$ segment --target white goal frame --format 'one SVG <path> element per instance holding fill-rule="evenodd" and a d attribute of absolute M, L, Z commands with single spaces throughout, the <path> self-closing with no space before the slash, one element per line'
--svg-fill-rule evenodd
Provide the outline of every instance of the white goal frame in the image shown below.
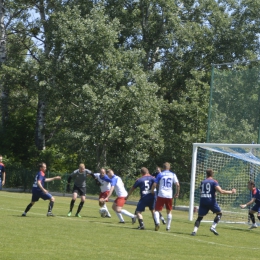
<path fill-rule="evenodd" d="M 234 147 L 241 148 L 260 148 L 260 144 L 230 144 L 212 143 L 193 143 L 192 162 L 191 174 L 190 191 L 190 195 L 189 214 L 189 221 L 192 221 L 195 209 L 194 211 L 194 201 L 195 187 L 196 175 L 197 153 L 198 147 L 225 147 L 236 148 Z"/>

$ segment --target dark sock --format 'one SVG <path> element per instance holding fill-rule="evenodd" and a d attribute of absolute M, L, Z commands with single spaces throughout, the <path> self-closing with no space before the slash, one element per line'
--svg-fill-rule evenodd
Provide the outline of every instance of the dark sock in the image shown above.
<path fill-rule="evenodd" d="M 255 224 L 255 218 L 254 214 L 250 213 L 249 214 L 250 218 L 253 224 Z"/>
<path fill-rule="evenodd" d="M 143 219 L 138 219 L 139 224 L 140 226 L 144 226 Z"/>
<path fill-rule="evenodd" d="M 54 204 L 54 201 L 50 201 L 48 208 L 48 212 L 51 212 Z"/>
<path fill-rule="evenodd" d="M 198 217 L 196 221 L 195 220 L 195 225 L 198 229 L 199 228 L 201 221 L 203 218 L 204 217 Z"/>
<path fill-rule="evenodd" d="M 26 206 L 25 213 L 26 213 L 30 210 L 33 205 L 31 202 L 30 204 L 28 204 L 27 208 Z"/>
<path fill-rule="evenodd" d="M 79 214 L 84 204 L 84 203 L 85 202 L 81 201 L 78 207 L 77 213 L 75 214 Z"/>
<path fill-rule="evenodd" d="M 74 206 L 75 200 L 72 199 L 70 203 L 70 211 L 71 213 Z"/>

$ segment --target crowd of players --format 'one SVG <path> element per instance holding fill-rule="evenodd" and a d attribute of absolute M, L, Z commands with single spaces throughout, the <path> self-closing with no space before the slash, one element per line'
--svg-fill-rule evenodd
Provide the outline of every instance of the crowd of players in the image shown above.
<path fill-rule="evenodd" d="M 116 198 L 113 203 L 112 208 L 119 220 L 119 223 L 125 223 L 123 215 L 131 218 L 133 225 L 138 219 L 139 225 L 137 229 L 144 230 L 145 226 L 142 214 L 147 206 L 151 212 L 155 227 L 155 231 L 158 231 L 160 227 L 160 221 L 166 225 L 166 231 L 170 230 L 172 218 L 172 206 L 173 198 L 178 198 L 180 189 L 180 185 L 176 174 L 170 170 L 171 166 L 167 161 L 162 168 L 157 167 L 156 172 L 151 175 L 146 167 L 141 167 L 141 177 L 137 179 L 131 189 L 127 193 L 122 179 L 118 176 L 110 169 L 106 170 L 102 167 L 99 173 L 92 173 L 90 170 L 86 169 L 84 164 L 80 164 L 78 169 L 71 173 L 68 178 L 67 191 L 70 192 L 70 184 L 73 179 L 72 198 L 69 211 L 67 215 L 70 217 L 76 200 L 79 194 L 81 200 L 75 215 L 77 217 L 81 217 L 79 213 L 84 205 L 86 193 L 86 177 L 92 177 L 100 187 L 99 202 L 101 216 L 110 218 L 111 216 L 106 204 L 115 190 Z M 227 190 L 223 190 L 214 178 L 214 174 L 212 169 L 206 169 L 206 179 L 201 182 L 200 187 L 200 202 L 197 219 L 196 219 L 192 236 L 196 235 L 202 219 L 210 211 L 216 214 L 210 229 L 213 234 L 218 235 L 216 227 L 222 216 L 221 210 L 216 200 L 216 192 L 223 194 L 235 194 L 237 189 Z M 39 166 L 40 170 L 36 175 L 32 190 L 32 199 L 21 216 L 25 216 L 34 204 L 41 198 L 49 201 L 47 216 L 54 216 L 52 210 L 54 203 L 54 198 L 44 187 L 44 183 L 47 182 L 62 179 L 58 176 L 51 178 L 45 178 L 46 164 L 42 162 Z M 252 194 L 252 199 L 245 204 L 240 205 L 241 208 L 244 208 L 251 204 L 256 203 L 249 213 L 252 223 L 251 229 L 256 228 L 254 213 L 258 212 L 258 218 L 260 221 L 260 190 L 256 188 L 254 181 L 248 181 L 248 188 Z M 140 189 L 140 199 L 138 203 L 134 214 L 124 209 L 123 206 L 136 188 Z M 167 214 L 166 221 L 162 216 L 161 211 L 165 206 Z M 173 194 L 173 187 L 175 184 L 175 194 Z"/>

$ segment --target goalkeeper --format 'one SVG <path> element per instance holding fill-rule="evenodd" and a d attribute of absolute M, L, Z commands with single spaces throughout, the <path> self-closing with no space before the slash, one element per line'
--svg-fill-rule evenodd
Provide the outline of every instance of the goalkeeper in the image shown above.
<path fill-rule="evenodd" d="M 71 216 L 75 201 L 76 201 L 78 195 L 78 193 L 81 198 L 81 201 L 79 205 L 75 216 L 77 217 L 81 217 L 80 214 L 79 214 L 84 204 L 86 196 L 86 178 L 88 174 L 91 174 L 91 171 L 87 169 L 85 169 L 85 166 L 82 162 L 79 166 L 79 168 L 69 175 L 68 179 L 67 188 L 67 192 L 70 192 L 70 184 L 72 179 L 74 180 L 74 184 L 72 192 L 72 199 L 70 203 L 70 209 L 67 215 L 69 217 Z"/>
<path fill-rule="evenodd" d="M 256 225 L 254 213 L 258 212 L 258 214 L 257 216 L 260 221 L 260 190 L 255 187 L 255 185 L 254 181 L 250 180 L 248 183 L 248 188 L 251 192 L 252 198 L 250 201 L 245 204 L 240 205 L 241 208 L 243 209 L 247 207 L 249 205 L 255 203 L 255 204 L 249 212 L 250 220 L 251 218 L 252 223 L 251 227 L 249 229 L 257 228 L 257 223 Z"/>
<path fill-rule="evenodd" d="M 216 229 L 216 227 L 222 216 L 222 213 L 220 208 L 216 200 L 216 196 L 215 194 L 217 190 L 220 194 L 235 194 L 237 189 L 233 189 L 229 191 L 225 190 L 222 189 L 219 185 L 217 181 L 213 179 L 214 174 L 212 169 L 208 169 L 207 168 L 206 173 L 207 178 L 201 182 L 200 189 L 201 193 L 200 194 L 200 202 L 198 214 L 198 217 L 195 223 L 194 230 L 190 235 L 195 236 L 200 225 L 200 223 L 204 216 L 208 214 L 209 210 L 216 214 L 212 225 L 210 229 L 210 231 L 214 233 L 215 235 L 219 235 Z"/>

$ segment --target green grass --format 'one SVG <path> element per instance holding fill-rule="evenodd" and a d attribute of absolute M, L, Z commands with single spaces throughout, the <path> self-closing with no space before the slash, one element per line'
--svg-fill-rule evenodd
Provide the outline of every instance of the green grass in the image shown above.
<path fill-rule="evenodd" d="M 46 217 L 48 202 L 41 200 L 34 205 L 25 217 L 20 217 L 31 198 L 31 194 L 5 192 L 1 191 L 0 196 L 0 231 L 1 235 L 0 250 L 0 260 L 24 259 L 28 260 L 33 259 L 45 260 L 66 259 L 140 259 L 224 259 L 258 259 L 260 228 L 250 231 L 247 225 L 232 224 L 234 225 L 220 223 L 217 228 L 220 235 L 216 236 L 209 231 L 210 223 L 202 223 L 197 236 L 193 237 L 189 235 L 193 229 L 193 222 L 188 222 L 188 212 L 173 211 L 173 219 L 170 233 L 165 231 L 165 226 L 161 225 L 160 230 L 155 233 L 153 219 L 148 211 L 143 214 L 146 228 L 145 230 L 136 230 L 138 224 L 132 225 L 131 219 L 124 216 L 126 224 L 119 224 L 115 214 L 111 209 L 112 219 L 101 218 L 98 211 L 99 209 L 97 200 L 87 200 L 81 212 L 82 218 L 66 217 L 71 199 L 67 197 L 56 197 L 53 212 L 57 217 Z M 134 212 L 136 206 L 124 205 L 127 210 Z M 79 198 L 74 207 L 73 217 L 79 202 Z M 111 208 L 112 203 L 108 203 L 108 207 Z"/>

